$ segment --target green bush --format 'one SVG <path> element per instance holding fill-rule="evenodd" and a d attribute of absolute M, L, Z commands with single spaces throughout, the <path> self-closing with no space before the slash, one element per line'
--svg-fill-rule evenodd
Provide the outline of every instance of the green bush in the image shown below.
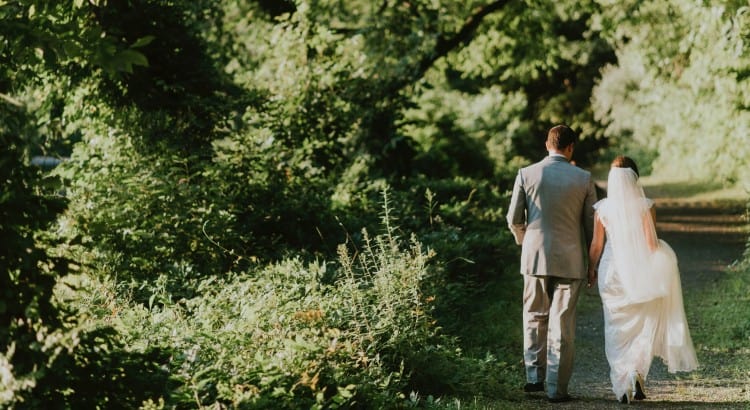
<path fill-rule="evenodd" d="M 28 126 L 30 116 L 20 104 L 16 105 L 12 100 L 2 99 L 0 103 L 0 143 L 3 147 L 0 157 L 0 179 L 2 186 L 0 198 L 0 312 L 0 355 L 3 375 L 0 387 L 0 404 L 12 403 L 15 391 L 24 391 L 33 385 L 38 371 L 44 368 L 57 346 L 56 337 L 66 315 L 53 302 L 53 289 L 58 278 L 66 275 L 70 266 L 70 261 L 47 252 L 41 233 L 52 225 L 57 215 L 64 209 L 65 201 L 60 198 L 41 194 L 41 172 L 29 165 L 29 144 L 21 135 L 34 130 Z"/>
<path fill-rule="evenodd" d="M 128 409 L 139 408 L 144 402 L 158 400 L 170 391 L 174 382 L 164 366 L 168 362 L 169 352 L 154 347 L 142 352 L 125 350 L 119 336 L 111 327 L 100 327 L 92 329 L 68 332 L 68 342 L 66 348 L 58 350 L 43 369 L 36 371 L 34 387 L 19 393 L 16 398 L 20 407 L 58 409 L 95 408 Z"/>
<path fill-rule="evenodd" d="M 105 360 L 125 360 L 129 357 L 151 357 L 140 370 L 156 387 L 145 391 L 137 399 L 157 401 L 156 386 L 165 389 L 165 405 L 181 408 L 217 404 L 240 408 L 391 408 L 403 406 L 421 395 L 466 393 L 476 382 L 474 372 L 496 366 L 494 359 L 479 361 L 461 356 L 457 340 L 444 334 L 434 315 L 437 288 L 445 272 L 429 262 L 432 255 L 414 238 L 400 238 L 387 207 L 382 217 L 383 232 L 373 237 L 364 229 L 361 242 L 340 245 L 337 262 L 306 262 L 300 258 L 286 259 L 274 264 L 221 278 L 213 277 L 202 279 L 193 297 L 187 298 L 170 294 L 167 286 L 159 287 L 148 305 L 123 298 L 116 281 L 101 275 L 90 276 L 91 285 L 82 286 L 90 296 L 78 299 L 77 305 L 100 322 L 111 324 L 119 331 L 124 347 Z M 148 363 L 160 364 L 171 377 L 149 370 Z M 161 352 L 172 352 L 165 363 Z M 120 391 L 124 397 L 133 397 L 132 392 Z"/>
<path fill-rule="evenodd" d="M 404 250 L 396 237 L 384 235 L 375 237 L 352 258 L 349 250 L 341 249 L 340 265 L 322 262 L 306 264 L 299 259 L 286 260 L 255 272 L 250 271 L 224 279 L 213 278 L 202 280 L 196 297 L 176 300 L 158 295 L 154 298 L 175 301 L 147 306 L 138 304 L 124 305 L 114 319 L 132 351 L 146 351 L 148 346 L 175 352 L 168 365 L 170 372 L 181 384 L 166 401 L 179 407 L 221 403 L 242 408 L 334 408 L 338 406 L 379 408 L 396 406 L 404 401 L 404 391 L 408 388 L 409 361 L 428 346 L 440 346 L 438 331 L 431 316 L 429 298 L 420 290 L 430 275 L 426 268 L 427 256 L 416 243 Z M 113 316 L 100 314 L 100 320 L 112 320 Z"/>

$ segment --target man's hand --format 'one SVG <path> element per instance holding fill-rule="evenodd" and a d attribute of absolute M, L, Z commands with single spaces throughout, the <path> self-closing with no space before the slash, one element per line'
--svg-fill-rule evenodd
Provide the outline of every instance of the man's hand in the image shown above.
<path fill-rule="evenodd" d="M 509 224 L 509 227 L 514 237 L 515 241 L 517 245 L 522 245 L 526 230 L 526 224 Z"/>

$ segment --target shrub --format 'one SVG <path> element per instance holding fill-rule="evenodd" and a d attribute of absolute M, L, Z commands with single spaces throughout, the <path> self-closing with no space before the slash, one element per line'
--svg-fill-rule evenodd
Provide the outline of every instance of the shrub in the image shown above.
<path fill-rule="evenodd" d="M 405 405 L 410 389 L 428 387 L 419 380 L 451 380 L 449 375 L 429 372 L 456 371 L 456 366 L 426 366 L 432 358 L 442 357 L 441 363 L 451 363 L 457 352 L 455 340 L 443 335 L 432 314 L 434 298 L 431 282 L 443 272 L 427 264 L 431 256 L 414 237 L 406 241 L 397 235 L 386 210 L 384 217 L 384 233 L 372 237 L 364 230 L 362 244 L 350 243 L 340 246 L 338 262 L 305 262 L 299 257 L 220 278 L 202 278 L 193 298 L 180 298 L 170 294 L 166 285 L 150 298 L 156 303 L 146 305 L 124 300 L 112 288 L 118 286 L 111 279 L 90 289 L 101 296 L 79 301 L 79 305 L 102 322 L 112 323 L 119 331 L 127 352 L 147 356 L 152 352 L 172 352 L 170 359 L 163 364 L 170 374 L 171 393 L 165 395 L 166 405 L 181 407 L 220 405 L 242 408 L 391 408 Z M 451 389 L 447 386 L 431 386 L 433 390 Z M 161 376 L 154 372 L 146 374 L 153 379 Z M 107 303 L 107 310 L 97 307 Z M 159 363 L 158 357 L 149 362 Z"/>

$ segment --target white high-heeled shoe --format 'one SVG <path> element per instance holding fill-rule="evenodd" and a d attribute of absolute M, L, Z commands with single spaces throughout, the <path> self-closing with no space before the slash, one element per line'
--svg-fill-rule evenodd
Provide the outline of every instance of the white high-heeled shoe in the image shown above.
<path fill-rule="evenodd" d="M 633 392 L 632 373 L 630 378 L 631 382 L 627 387 L 625 392 L 621 397 L 620 396 L 618 401 L 622 404 L 631 404 L 634 395 Z"/>
<path fill-rule="evenodd" d="M 620 399 L 619 400 L 620 403 L 625 404 L 630 404 L 631 402 L 631 392 L 629 388 L 628 391 L 622 395 Z"/>

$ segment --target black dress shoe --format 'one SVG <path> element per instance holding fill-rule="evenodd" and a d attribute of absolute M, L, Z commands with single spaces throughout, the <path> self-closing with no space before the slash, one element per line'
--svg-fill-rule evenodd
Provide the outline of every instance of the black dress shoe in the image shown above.
<path fill-rule="evenodd" d="M 544 391 L 544 384 L 543 382 L 540 382 L 536 383 L 527 383 L 524 387 L 524 392 L 530 393 L 531 392 L 540 392 Z"/>
<path fill-rule="evenodd" d="M 559 403 L 573 401 L 573 397 L 567 394 L 566 395 L 548 398 L 548 402 L 553 403 Z"/>

